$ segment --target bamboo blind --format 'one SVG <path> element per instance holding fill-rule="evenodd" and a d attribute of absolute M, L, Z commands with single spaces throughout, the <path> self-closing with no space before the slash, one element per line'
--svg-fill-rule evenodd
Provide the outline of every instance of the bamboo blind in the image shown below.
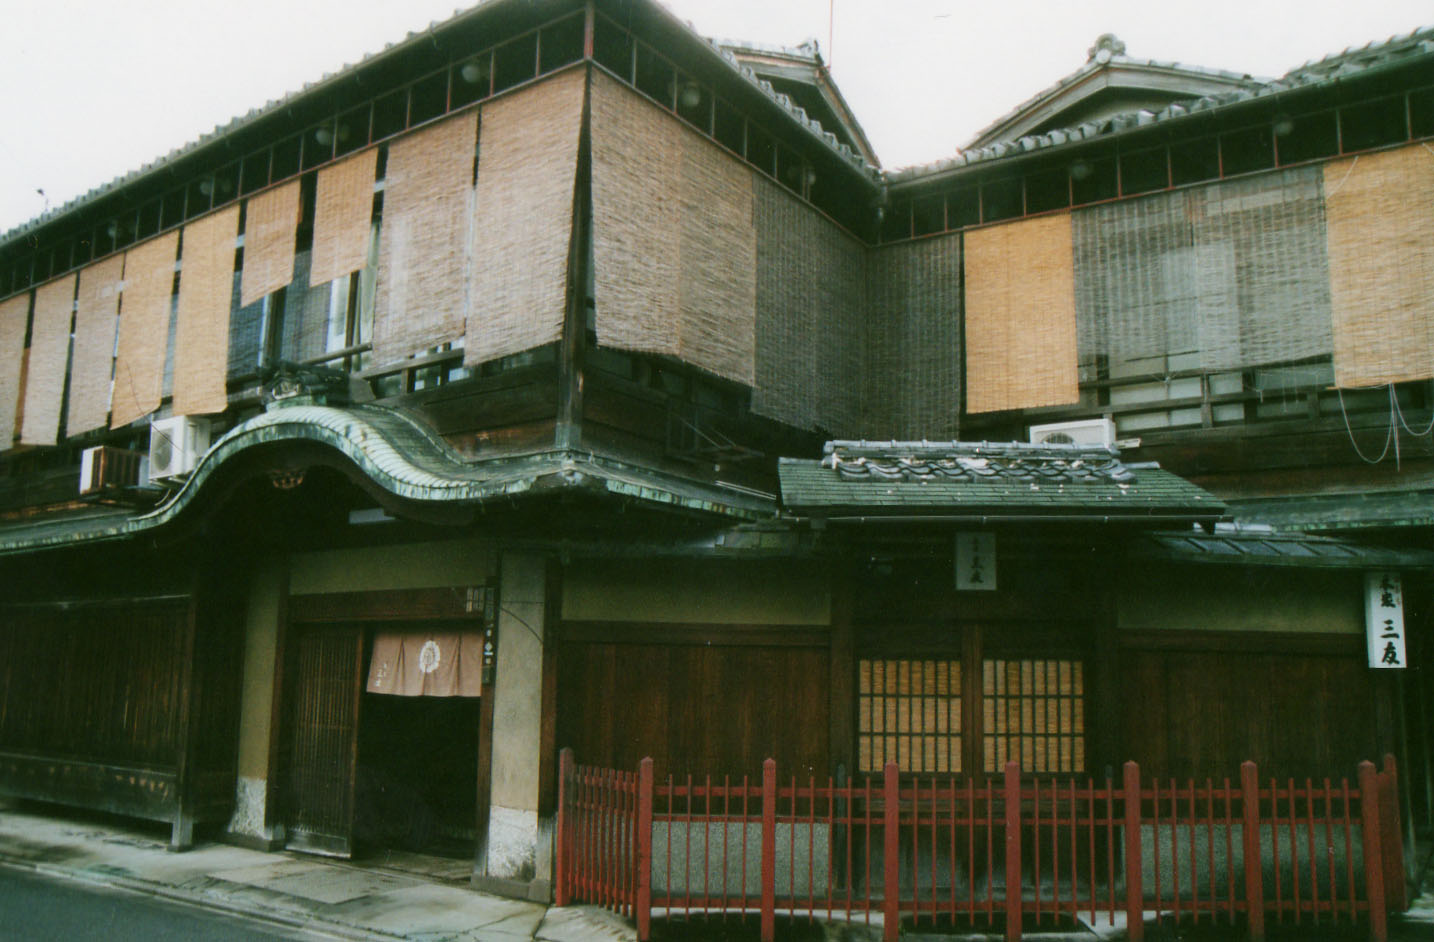
<path fill-rule="evenodd" d="M 885 438 L 949 440 L 958 439 L 961 381 L 962 254 L 960 237 L 946 236 L 875 249 L 872 253 L 870 269 L 866 387 L 881 394 L 871 396 L 865 412 L 865 434 Z"/>
<path fill-rule="evenodd" d="M 87 267 L 80 272 L 76 306 L 74 345 L 71 372 L 67 431 L 71 435 L 105 427 L 109 412 L 121 283 L 125 258 L 117 254 Z"/>
<path fill-rule="evenodd" d="M 240 297 L 240 306 L 247 306 L 290 283 L 293 273 L 296 235 L 300 206 L 300 183 L 296 180 L 263 193 L 249 200 L 246 204 L 243 267 Z M 326 208 L 326 213 L 332 213 L 334 208 Z"/>
<path fill-rule="evenodd" d="M 52 445 L 57 442 L 69 350 L 71 319 L 74 308 L 76 276 L 72 274 L 40 286 L 36 291 L 32 320 L 29 362 L 22 414 L 21 444 Z"/>
<path fill-rule="evenodd" d="M 1083 666 L 1080 661 L 1048 659 L 1032 660 L 989 659 L 983 662 L 983 765 L 986 772 L 999 772 L 1007 761 L 1016 760 L 1024 773 L 1076 773 L 1085 771 L 1084 685 Z"/>
<path fill-rule="evenodd" d="M 125 266 L 126 281 L 122 289 L 111 421 L 111 428 L 119 428 L 147 415 L 160 406 L 173 293 L 174 269 L 178 245 L 178 232 L 171 231 L 140 244 L 126 253 Z"/>
<path fill-rule="evenodd" d="M 751 407 L 754 412 L 807 430 L 821 428 L 843 437 L 863 437 L 862 415 L 867 386 L 863 379 L 866 342 L 867 253 L 861 244 L 774 182 L 753 173 L 756 247 L 754 387 Z"/>
<path fill-rule="evenodd" d="M 960 660 L 929 660 L 861 659 L 858 666 L 858 771 L 879 773 L 887 762 L 895 762 L 902 772 L 954 773 L 962 771 L 962 694 Z"/>
<path fill-rule="evenodd" d="M 1079 347 L 1083 363 L 1107 355 L 1112 375 L 1164 374 L 1174 361 L 1213 372 L 1328 354 L 1331 348 L 1328 267 L 1325 246 L 1325 217 L 1319 168 L 1296 168 L 1079 210 L 1073 214 Z"/>
<path fill-rule="evenodd" d="M 601 72 L 593 72 L 591 90 L 591 128 L 594 267 L 597 340 L 604 346 L 677 357 L 679 352 L 680 278 L 682 225 L 680 211 L 682 197 L 679 176 L 672 171 L 672 164 L 681 160 L 682 130 L 674 121 Z"/>
<path fill-rule="evenodd" d="M 1187 190 L 1197 262 L 1194 278 L 1201 289 L 1196 309 L 1201 366 L 1208 370 L 1228 370 L 1331 353 L 1332 343 L 1325 204 L 1320 170 L 1305 166 Z"/>
<path fill-rule="evenodd" d="M 11 449 L 16 434 L 20 408 L 20 397 L 22 392 L 25 349 L 25 338 L 30 306 L 31 294 L 26 292 L 0 303 L 0 451 Z"/>
<path fill-rule="evenodd" d="M 373 341 L 374 366 L 388 365 L 464 336 L 467 307 L 468 270 L 471 263 L 474 216 L 473 176 L 478 117 L 470 111 L 402 138 L 391 144 L 387 164 Z"/>
<path fill-rule="evenodd" d="M 1059 214 L 974 230 L 966 235 L 966 344 L 967 410 L 972 413 L 1067 404 L 1078 402 L 1074 285 L 1070 215 Z"/>
<path fill-rule="evenodd" d="M 703 137 L 683 129 L 681 161 L 674 169 L 680 173 L 681 225 L 679 298 L 681 311 L 679 353 L 682 359 L 720 376 L 750 386 L 754 383 L 756 280 L 756 237 L 752 170 Z"/>
<path fill-rule="evenodd" d="M 523 91 L 497 99 L 482 109 L 470 309 L 466 325 L 465 363 L 476 364 L 560 340 L 566 308 L 574 192 L 586 79 L 583 71 L 568 71 Z"/>
<path fill-rule="evenodd" d="M 677 357 L 713 373 L 751 386 L 754 381 L 757 234 L 751 170 L 612 78 L 595 73 L 592 86 L 593 188 L 597 335 L 602 345 Z"/>
<path fill-rule="evenodd" d="M 177 415 L 219 413 L 227 408 L 226 382 L 228 362 L 229 316 L 231 308 L 236 241 L 240 208 L 235 205 L 204 217 L 184 227 L 182 265 L 179 289 L 172 397 L 173 413 Z"/>
<path fill-rule="evenodd" d="M 1434 322 L 1430 306 L 1434 293 L 1434 188 L 1434 153 L 1423 143 L 1401 148 L 1324 165 L 1333 320 L 1335 383 L 1342 387 L 1357 387 L 1424 379 L 1434 376 Z"/>
<path fill-rule="evenodd" d="M 316 179 L 315 213 L 310 279 L 312 284 L 320 284 L 346 276 L 362 268 L 367 261 L 378 153 L 376 148 L 370 148 L 320 170 Z"/>

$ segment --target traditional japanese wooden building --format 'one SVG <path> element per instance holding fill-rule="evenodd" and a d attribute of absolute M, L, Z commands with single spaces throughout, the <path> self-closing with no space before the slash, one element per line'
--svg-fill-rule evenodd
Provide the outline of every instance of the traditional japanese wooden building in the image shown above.
<path fill-rule="evenodd" d="M 0 793 L 163 820 L 183 848 L 199 828 L 232 841 L 348 855 L 394 846 L 473 857 L 475 885 L 543 899 L 550 894 L 558 749 L 619 769 L 651 756 L 658 774 L 755 774 L 766 757 L 801 775 L 901 772 L 1103 777 L 1131 758 L 1155 776 L 1230 776 L 1245 759 L 1278 777 L 1352 776 L 1356 762 L 1392 752 L 1403 760 L 1406 823 L 1427 829 L 1434 803 L 1428 726 L 1434 390 L 1434 34 L 1427 30 L 1314 62 L 1272 81 L 1136 60 L 1106 36 L 1077 73 L 998 122 L 957 158 L 884 173 L 816 51 L 714 46 L 649 0 L 490 0 L 0 237 Z M 1372 670 L 1367 653 L 1366 576 L 1402 578 L 1405 670 Z"/>

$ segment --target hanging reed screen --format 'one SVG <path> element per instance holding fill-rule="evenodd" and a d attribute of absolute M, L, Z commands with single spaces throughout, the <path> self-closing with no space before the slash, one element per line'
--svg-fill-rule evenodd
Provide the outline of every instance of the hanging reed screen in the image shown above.
<path fill-rule="evenodd" d="M 300 185 L 297 180 L 257 195 L 246 203 L 243 271 L 240 296 L 240 306 L 248 306 L 290 283 L 293 274 L 296 234 L 299 212 Z M 326 218 L 325 242 L 332 238 Z M 370 203 L 373 176 L 369 176 Z M 316 242 L 319 228 L 316 220 Z M 326 205 L 326 216 L 331 210 Z"/>
<path fill-rule="evenodd" d="M 74 435 L 105 426 L 109 409 L 121 282 L 125 257 L 117 254 L 87 267 L 79 273 L 67 424 L 68 434 Z"/>
<path fill-rule="evenodd" d="M 1083 364 L 1108 357 L 1111 376 L 1162 375 L 1173 369 L 1231 370 L 1327 354 L 1331 349 L 1329 289 L 1325 214 L 1319 168 L 1297 168 L 1078 210 L 1072 215 L 1079 350 Z"/>
<path fill-rule="evenodd" d="M 30 351 L 24 401 L 21 434 L 21 444 L 40 445 L 54 445 L 57 440 L 69 348 L 71 319 L 74 306 L 76 276 L 72 274 L 41 286 L 36 290 L 32 321 Z"/>
<path fill-rule="evenodd" d="M 227 408 L 226 382 L 228 362 L 229 328 L 239 207 L 235 205 L 204 217 L 184 227 L 183 254 L 178 300 L 172 399 L 173 413 L 179 415 L 220 413 Z"/>
<path fill-rule="evenodd" d="M 596 325 L 600 345 L 675 357 L 729 379 L 751 386 L 754 376 L 757 243 L 751 173 L 747 167 L 634 92 L 602 73 L 593 75 L 591 99 Z"/>
<path fill-rule="evenodd" d="M 859 772 L 880 772 L 886 763 L 895 761 L 902 772 L 961 772 L 961 663 L 957 660 L 862 659 L 858 665 L 858 752 Z"/>
<path fill-rule="evenodd" d="M 1085 771 L 1084 714 L 1085 710 L 1083 665 L 1080 661 L 1048 659 L 1019 660 L 987 659 L 983 664 L 982 688 L 983 718 L 983 767 L 986 772 L 999 772 L 1007 761 L 1017 760 L 1023 773 L 1076 773 Z"/>
<path fill-rule="evenodd" d="M 26 329 L 28 320 L 31 294 L 26 292 L 0 303 L 0 450 L 7 450 L 13 445 L 20 408 L 19 401 L 22 389 Z"/>
<path fill-rule="evenodd" d="M 535 86 L 496 100 L 482 109 L 471 291 L 472 304 L 466 325 L 465 362 L 473 365 L 560 340 L 566 308 L 575 178 L 585 89 L 585 72 L 572 69 Z"/>
<path fill-rule="evenodd" d="M 870 262 L 867 361 L 868 387 L 881 393 L 870 398 L 864 417 L 864 431 L 878 438 L 953 440 L 959 437 L 962 347 L 961 340 L 962 288 L 960 236 L 946 236 L 873 249 Z"/>
<path fill-rule="evenodd" d="M 178 231 L 170 231 L 127 251 L 125 262 L 125 284 L 122 292 L 111 421 L 111 428 L 120 428 L 153 412 L 161 402 L 173 294 L 174 268 L 178 245 Z"/>
<path fill-rule="evenodd" d="M 464 336 L 467 311 L 468 268 L 471 262 L 474 215 L 474 165 L 478 125 L 477 112 L 469 112 L 441 122 L 395 141 L 390 147 L 387 163 L 373 340 L 374 366 L 390 365 Z"/>
<path fill-rule="evenodd" d="M 862 405 L 865 396 L 867 253 L 860 243 L 769 178 L 753 172 L 756 248 L 754 385 L 751 404 L 752 412 L 807 430 L 823 428 L 839 438 L 862 436 Z"/>
<path fill-rule="evenodd" d="M 966 234 L 966 353 L 967 411 L 973 413 L 1072 404 L 1079 399 L 1070 214 L 1059 214 L 974 230 Z"/>
<path fill-rule="evenodd" d="M 314 285 L 344 277 L 362 268 L 367 261 L 378 151 L 371 147 L 318 172 L 316 183 L 313 243 L 309 277 Z"/>
<path fill-rule="evenodd" d="M 1330 279 L 1333 310 L 1335 383 L 1344 388 L 1427 379 L 1434 375 L 1434 321 L 1430 314 L 1430 298 L 1434 296 L 1434 215 L 1428 210 L 1434 203 L 1434 154 L 1425 143 L 1325 164 L 1324 177 L 1329 228 Z"/>

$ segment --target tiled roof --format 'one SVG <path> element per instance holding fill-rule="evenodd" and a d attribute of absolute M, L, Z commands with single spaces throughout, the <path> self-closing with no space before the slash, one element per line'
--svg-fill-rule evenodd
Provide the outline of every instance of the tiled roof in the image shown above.
<path fill-rule="evenodd" d="M 1229 510 L 1236 521 L 1270 524 L 1280 529 L 1313 532 L 1422 527 L 1434 527 L 1434 492 L 1400 490 L 1384 492 L 1363 492 L 1231 500 Z"/>
<path fill-rule="evenodd" d="M 1332 569 L 1434 569 L 1434 551 L 1370 546 L 1306 534 L 1265 531 L 1225 531 L 1222 524 L 1213 534 L 1197 530 L 1175 533 L 1152 533 L 1144 535 L 1132 551 L 1138 556 L 1147 556 L 1180 562 Z"/>
<path fill-rule="evenodd" d="M 986 147 L 974 149 L 925 164 L 888 171 L 885 176 L 890 183 L 905 182 L 975 164 L 1070 143 L 1101 137 L 1296 89 L 1326 85 L 1366 72 L 1425 56 L 1434 56 L 1434 27 L 1427 27 L 1307 63 L 1274 80 L 1256 81 L 1250 86 L 1215 95 L 1172 103 L 1159 111 L 1139 110 Z M 1133 63 L 1192 71 L 1201 71 L 1193 67 L 1147 60 L 1127 60 Z M 1087 74 L 1084 67 L 1054 87 L 1038 94 L 1036 100 Z M 1204 70 L 1209 75 L 1233 74 Z M 996 123 L 1010 119 L 1008 114 Z M 1029 106 L 1030 100 L 1017 109 Z"/>
<path fill-rule="evenodd" d="M 932 442 L 835 442 L 828 443 L 823 460 L 782 459 L 779 466 L 783 502 L 789 509 L 830 516 L 842 511 L 872 516 L 905 514 L 1000 518 L 1065 517 L 1125 519 L 1147 517 L 1216 518 L 1224 511 L 1220 501 L 1200 488 L 1152 464 L 1125 464 L 1115 448 L 1055 444 Z"/>
<path fill-rule="evenodd" d="M 516 0 L 480 0 L 468 9 L 456 9 L 448 20 L 431 22 L 425 31 L 408 33 L 402 41 L 386 44 L 382 50 L 365 56 L 356 63 L 346 63 L 338 69 L 283 96 L 232 120 L 150 162 L 5 232 L 0 234 L 0 247 L 99 198 L 157 172 L 207 145 L 273 114 L 285 111 L 304 98 L 348 79 L 357 71 L 379 60 L 432 41 L 434 34 L 478 13 Z M 707 47 L 736 73 L 786 112 L 801 127 L 848 162 L 875 179 L 879 171 L 809 116 L 786 95 L 778 92 L 767 82 L 739 62 L 733 54 L 714 40 L 698 35 L 690 24 L 678 21 L 663 5 L 652 5 Z M 799 51 L 783 50 L 789 54 L 803 54 Z"/>
<path fill-rule="evenodd" d="M 1089 52 L 1088 60 L 1078 69 L 1022 102 L 975 134 L 971 140 L 978 141 L 992 131 L 1015 118 L 1039 102 L 1081 82 L 1094 73 L 1104 70 L 1128 69 L 1161 72 L 1248 87 L 1264 84 L 1269 80 L 1255 78 L 1251 75 L 1175 62 L 1136 58 L 1124 54 L 1125 44 L 1108 34 L 1099 38 Z"/>
<path fill-rule="evenodd" d="M 31 520 L 0 528 L 0 555 L 85 542 L 126 539 L 170 524 L 193 505 L 197 497 L 231 459 L 254 448 L 286 442 L 315 442 L 339 452 L 381 490 L 403 500 L 427 504 L 476 505 L 563 490 L 620 497 L 705 515 L 738 520 L 768 520 L 776 517 L 776 501 L 766 496 L 692 481 L 653 469 L 586 452 L 557 450 L 515 457 L 471 461 L 463 458 L 421 421 L 402 410 L 372 403 L 341 408 L 309 405 L 277 406 L 234 427 L 211 447 L 182 487 L 153 509 L 94 512 Z"/>

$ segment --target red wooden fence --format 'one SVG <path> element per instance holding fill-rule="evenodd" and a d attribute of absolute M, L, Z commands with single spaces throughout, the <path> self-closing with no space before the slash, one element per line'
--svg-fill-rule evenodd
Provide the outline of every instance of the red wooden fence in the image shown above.
<path fill-rule="evenodd" d="M 896 766 L 850 781 L 781 778 L 772 759 L 764 763 L 760 781 L 685 777 L 654 783 L 650 759 L 636 773 L 579 766 L 564 749 L 560 767 L 556 891 L 558 905 L 585 900 L 635 919 L 639 939 L 648 939 L 652 915 L 757 915 L 763 940 L 772 940 L 776 916 L 880 923 L 886 940 L 896 940 L 902 926 L 979 926 L 1020 940 L 1023 928 L 1125 920 L 1130 939 L 1141 942 L 1147 915 L 1190 924 L 1243 924 L 1250 939 L 1262 940 L 1267 922 L 1300 926 L 1367 921 L 1370 939 L 1386 938 L 1386 914 L 1406 906 L 1394 760 L 1386 756 L 1383 772 L 1361 762 L 1357 782 L 1261 779 L 1254 763 L 1243 763 L 1238 780 L 1144 781 L 1135 762 L 1126 763 L 1121 782 L 1022 779 L 1014 762 L 986 782 L 954 776 L 899 776 Z"/>

